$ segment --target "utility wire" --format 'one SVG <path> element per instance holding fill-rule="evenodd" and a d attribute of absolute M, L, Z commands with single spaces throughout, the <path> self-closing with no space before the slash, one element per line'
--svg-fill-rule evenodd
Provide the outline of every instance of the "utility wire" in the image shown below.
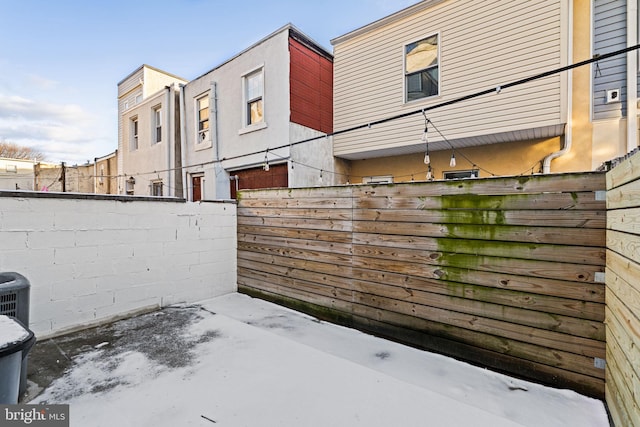
<path fill-rule="evenodd" d="M 273 152 L 275 150 L 292 147 L 298 145 L 351 132 L 420 114 L 426 115 L 426 112 L 462 102 L 493 93 L 499 93 L 503 90 L 524 84 L 547 77 L 587 65 L 620 55 L 640 49 L 640 44 L 604 54 L 595 54 L 592 58 L 562 67 L 547 71 L 511 82 L 429 106 L 370 122 L 314 137 L 248 153 L 190 165 L 166 169 L 112 176 L 110 177 L 139 176 L 192 168 L 216 163 L 270 152 L 270 154 L 285 160 L 288 159 Z M 450 147 L 455 152 L 474 166 L 494 176 L 492 172 L 478 166 L 451 143 L 429 119 L 433 127 Z M 357 176 L 335 172 L 293 161 L 293 163 L 331 174 L 357 178 Z M 412 177 L 418 173 L 405 175 L 405 177 Z M 537 163 L 525 171 L 533 170 Z"/>
<path fill-rule="evenodd" d="M 444 107 L 492 93 L 499 92 L 503 90 L 554 75 L 566 71 L 626 53 L 640 49 L 640 44 L 636 45 L 605 54 L 594 55 L 593 58 L 545 72 L 477 92 L 416 110 L 389 117 L 319 136 L 318 136 L 268 149 L 272 150 L 289 147 L 358 130 L 374 126 L 407 117 L 419 114 L 423 114 L 428 111 Z M 230 160 L 266 152 L 266 150 L 261 150 L 250 153 L 222 158 L 220 161 Z"/>

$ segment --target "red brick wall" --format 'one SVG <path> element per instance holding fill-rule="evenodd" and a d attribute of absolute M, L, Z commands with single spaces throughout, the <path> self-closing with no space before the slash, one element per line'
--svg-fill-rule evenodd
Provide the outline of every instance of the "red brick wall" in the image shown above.
<path fill-rule="evenodd" d="M 333 65 L 332 61 L 308 48 L 290 37 L 289 41 L 290 59 L 290 98 L 291 114 L 290 121 L 326 133 L 333 133 L 333 103 L 332 99 L 333 87 Z"/>

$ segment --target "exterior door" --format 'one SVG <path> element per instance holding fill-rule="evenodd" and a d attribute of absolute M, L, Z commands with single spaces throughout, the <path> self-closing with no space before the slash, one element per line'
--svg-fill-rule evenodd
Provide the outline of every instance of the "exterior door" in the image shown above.
<path fill-rule="evenodd" d="M 192 179 L 192 198 L 193 202 L 200 201 L 202 197 L 201 184 L 202 186 L 202 176 L 193 176 Z"/>

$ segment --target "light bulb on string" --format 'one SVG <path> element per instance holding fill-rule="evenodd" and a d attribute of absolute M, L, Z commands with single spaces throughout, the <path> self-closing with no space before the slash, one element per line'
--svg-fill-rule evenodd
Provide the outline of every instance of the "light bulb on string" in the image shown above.
<path fill-rule="evenodd" d="M 323 181 L 323 171 L 321 168 L 319 178 L 319 182 L 322 183 Z"/>
<path fill-rule="evenodd" d="M 429 165 L 430 163 L 430 156 L 428 146 L 427 144 L 427 147 L 424 158 L 424 164 Z"/>
<path fill-rule="evenodd" d="M 426 176 L 427 181 L 428 180 L 433 180 L 433 178 L 432 169 L 430 165 L 429 165 Z"/>
<path fill-rule="evenodd" d="M 268 160 L 267 154 L 265 154 L 265 157 L 263 165 L 263 170 L 265 171 L 269 171 L 270 168 Z"/>
<path fill-rule="evenodd" d="M 424 160 L 424 164 L 429 165 L 430 163 L 430 159 L 428 141 L 428 123 L 429 121 L 423 111 L 423 114 L 425 118 L 425 126 L 423 134 L 421 138 L 422 143 L 424 143 L 426 147 L 425 152 Z"/>
<path fill-rule="evenodd" d="M 456 161 L 455 154 L 453 151 L 452 154 L 450 161 L 450 167 L 455 167 L 456 165 Z"/>

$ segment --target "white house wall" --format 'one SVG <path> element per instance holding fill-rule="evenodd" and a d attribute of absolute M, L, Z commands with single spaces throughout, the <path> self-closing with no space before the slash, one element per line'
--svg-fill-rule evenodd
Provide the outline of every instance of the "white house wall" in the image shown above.
<path fill-rule="evenodd" d="M 222 160 L 223 167 L 227 170 L 239 169 L 261 165 L 264 159 L 264 153 L 251 156 L 244 155 L 289 143 L 289 75 L 288 30 L 284 30 L 266 39 L 206 74 L 190 82 L 185 88 L 184 98 L 185 108 L 185 129 L 186 139 L 183 143 L 185 165 L 195 165 L 205 163 L 213 163 L 217 157 Z M 263 98 L 265 127 L 257 126 L 257 130 L 249 131 L 243 124 L 243 85 L 242 76 L 264 66 L 264 93 Z M 196 146 L 197 136 L 197 122 L 196 99 L 205 93 L 211 97 L 210 130 L 210 143 L 201 144 L 209 148 L 200 149 Z M 216 198 L 214 184 L 217 178 L 210 176 L 205 176 L 207 199 Z M 215 81 L 217 88 L 217 133 L 213 108 L 212 85 Z M 289 154 L 288 147 L 277 151 L 278 156 L 271 157 L 275 159 L 287 158 Z M 198 167 L 186 168 L 189 173 L 198 172 Z M 216 147 L 219 147 L 219 153 L 216 157 Z M 224 180 L 228 181 L 228 174 Z"/>
<path fill-rule="evenodd" d="M 425 2 L 432 7 L 418 5 L 415 13 L 371 25 L 369 30 L 358 30 L 334 40 L 334 130 L 338 131 L 437 104 L 566 65 L 568 59 L 560 53 L 566 50 L 566 7 L 561 0 L 519 0 L 508 2 L 502 0 Z M 446 137 L 451 140 L 561 125 L 566 122 L 565 77 L 557 74 L 541 80 L 428 112 L 428 116 Z M 395 154 L 402 154 L 402 148 L 415 152 L 424 127 L 423 117 L 419 115 L 354 132 L 336 136 L 334 155 L 357 159 L 363 153 L 378 150 L 395 150 Z M 404 45 L 434 34 L 439 34 L 440 96 L 404 103 Z M 432 131 L 431 140 L 443 139 Z"/>
<path fill-rule="evenodd" d="M 34 173 L 34 161 L 30 160 L 0 158 L 0 189 L 15 190 L 34 190 L 34 182 L 35 178 Z"/>
<path fill-rule="evenodd" d="M 173 139 L 170 130 L 169 117 L 173 112 L 170 100 L 167 105 L 167 88 L 158 92 L 153 96 L 146 99 L 141 103 L 123 113 L 123 145 L 121 154 L 123 163 L 122 173 L 126 178 L 135 177 L 134 195 L 150 195 L 150 185 L 152 181 L 161 180 L 165 184 L 163 188 L 163 196 L 170 196 L 175 195 L 175 186 L 171 179 L 173 166 L 172 162 L 173 156 L 168 150 L 173 151 Z M 153 143 L 155 130 L 153 126 L 154 121 L 153 112 L 159 106 L 162 110 L 163 120 L 161 142 Z M 136 116 L 138 121 L 138 147 L 135 151 L 131 149 L 131 132 L 132 120 Z"/>
<path fill-rule="evenodd" d="M 30 280 L 30 327 L 39 338 L 60 333 L 71 328 L 84 328 L 138 311 L 177 303 L 197 301 L 236 291 L 236 204 L 219 202 L 198 204 L 101 196 L 97 197 L 71 198 L 53 194 L 46 198 L 24 193 L 18 197 L 11 195 L 0 197 L 0 271 L 16 271 Z"/>

